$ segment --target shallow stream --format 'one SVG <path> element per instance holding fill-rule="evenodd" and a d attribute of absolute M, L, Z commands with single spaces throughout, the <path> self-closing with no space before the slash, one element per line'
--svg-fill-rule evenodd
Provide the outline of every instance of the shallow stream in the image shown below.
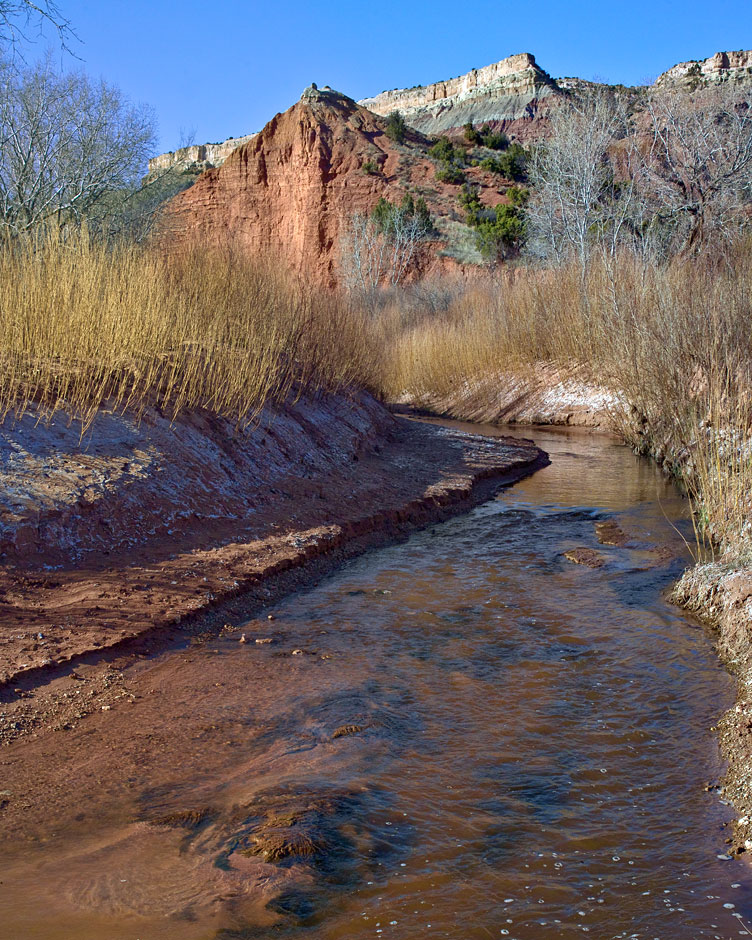
<path fill-rule="evenodd" d="M 471 512 L 413 536 L 407 543 L 368 554 L 274 609 L 275 622 L 255 621 L 243 627 L 251 642 L 238 645 L 237 635 L 191 650 L 180 685 L 185 699 L 175 726 L 219 727 L 224 748 L 203 747 L 199 774 L 188 751 L 161 786 L 112 795 L 142 818 L 205 806 L 170 842 L 129 839 L 105 850 L 102 836 L 52 877 L 49 857 L 34 870 L 56 885 L 57 902 L 23 883 L 29 868 L 12 870 L 0 908 L 0 937 L 93 940 L 289 937 L 328 940 L 450 938 L 638 938 L 668 940 L 752 937 L 752 882 L 746 862 L 726 857 L 724 825 L 733 815 L 711 788 L 722 774 L 711 726 L 733 701 L 733 683 L 716 658 L 708 631 L 666 601 L 664 594 L 690 560 L 682 538 L 689 535 L 683 502 L 653 467 L 610 439 L 584 432 L 535 430 L 530 435 L 551 455 L 552 465 Z M 297 838 L 308 854 L 267 866 L 252 847 L 274 844 Z M 626 534 L 626 544 L 601 544 L 595 525 L 611 519 Z M 564 553 L 578 547 L 595 551 L 604 563 L 595 569 L 567 560 Z M 262 905 L 242 894 L 243 863 L 264 894 Z M 219 677 L 224 695 L 201 694 Z M 212 884 L 198 901 L 194 885 Z"/>

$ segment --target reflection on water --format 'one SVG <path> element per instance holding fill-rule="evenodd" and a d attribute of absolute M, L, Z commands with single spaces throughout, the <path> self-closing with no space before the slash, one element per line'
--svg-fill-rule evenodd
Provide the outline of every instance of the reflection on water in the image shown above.
<path fill-rule="evenodd" d="M 242 876 L 244 865 L 260 865 L 253 878 L 284 871 L 261 912 L 241 907 L 230 896 L 216 898 L 210 915 L 184 901 L 182 912 L 155 921 L 145 909 L 103 921 L 94 909 L 52 922 L 39 914 L 40 937 L 322 938 L 574 938 L 727 938 L 752 935 L 752 887 L 744 864 L 722 857 L 729 809 L 703 787 L 720 773 L 710 726 L 732 699 L 732 682 L 718 664 L 705 631 L 665 602 L 662 594 L 688 562 L 681 535 L 683 504 L 650 465 L 606 439 L 572 431 L 531 433 L 552 458 L 552 465 L 465 516 L 417 534 L 405 544 L 364 556 L 308 593 L 293 597 L 275 611 L 277 644 L 251 649 L 224 640 L 220 648 L 227 676 L 258 661 L 284 664 L 288 695 L 284 703 L 258 700 L 236 754 L 208 760 L 200 786 L 210 808 L 202 818 L 171 818 L 174 857 L 210 860 L 213 870 Z M 594 523 L 614 518 L 631 539 L 626 547 L 600 545 Z M 562 553 L 578 546 L 597 550 L 606 563 L 596 570 L 569 562 Z M 157 794 L 142 788 L 143 811 L 179 807 L 168 787 Z M 131 861 L 158 887 L 169 863 L 146 856 Z M 175 770 L 175 787 L 186 800 L 186 783 Z M 277 853 L 275 866 L 263 862 L 262 851 Z M 209 668 L 197 656 L 195 671 Z"/>

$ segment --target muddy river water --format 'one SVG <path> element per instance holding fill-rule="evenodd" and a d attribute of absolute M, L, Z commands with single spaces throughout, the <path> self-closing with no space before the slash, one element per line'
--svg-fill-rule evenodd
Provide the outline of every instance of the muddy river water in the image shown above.
<path fill-rule="evenodd" d="M 312 589 L 274 607 L 274 621 L 256 620 L 240 627 L 250 642 L 240 645 L 237 632 L 142 665 L 134 681 L 160 688 L 160 670 L 173 670 L 162 724 L 139 731 L 158 741 L 159 759 L 136 744 L 123 744 L 120 756 L 133 769 L 125 781 L 108 781 L 106 767 L 77 785 L 78 819 L 60 820 L 53 834 L 10 851 L 0 878 L 1 940 L 197 940 L 272 937 L 320 940 L 450 938 L 636 938 L 674 940 L 752 936 L 752 881 L 746 861 L 726 857 L 725 826 L 734 813 L 710 787 L 722 774 L 711 725 L 733 701 L 733 683 L 716 658 L 708 632 L 666 601 L 664 593 L 688 563 L 686 507 L 653 467 L 602 435 L 554 430 L 528 432 L 551 456 L 551 465 L 470 513 L 414 535 L 407 543 L 365 555 Z M 595 569 L 569 561 L 565 551 L 592 548 L 604 563 Z M 596 524 L 613 520 L 626 535 L 601 544 Z"/>

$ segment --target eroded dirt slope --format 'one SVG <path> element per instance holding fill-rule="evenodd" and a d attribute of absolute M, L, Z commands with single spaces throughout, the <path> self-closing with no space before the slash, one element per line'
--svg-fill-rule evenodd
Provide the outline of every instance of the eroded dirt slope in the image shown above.
<path fill-rule="evenodd" d="M 220 419 L 197 415 L 174 422 L 152 413 L 139 425 L 121 415 L 103 415 L 80 442 L 78 429 L 58 417 L 49 428 L 36 425 L 33 414 L 2 432 L 2 566 L 0 578 L 0 683 L 9 695 L 19 683 L 30 689 L 65 662 L 74 662 L 108 648 L 121 648 L 137 637 L 166 635 L 230 598 L 256 589 L 260 600 L 269 595 L 271 580 L 307 566 L 332 565 L 342 556 L 397 536 L 478 498 L 478 484 L 510 472 L 524 472 L 542 456 L 533 445 L 497 441 L 397 420 L 367 394 L 351 399 L 336 396 L 300 401 L 275 413 L 267 412 L 258 427 L 241 432 Z"/>

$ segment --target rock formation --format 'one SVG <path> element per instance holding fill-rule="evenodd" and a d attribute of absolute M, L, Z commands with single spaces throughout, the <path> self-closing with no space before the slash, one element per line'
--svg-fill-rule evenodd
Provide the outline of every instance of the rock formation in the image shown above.
<path fill-rule="evenodd" d="M 192 145 L 180 148 L 160 155 L 150 159 L 148 165 L 149 174 L 153 174 L 167 170 L 177 166 L 188 167 L 194 167 L 204 170 L 220 166 L 235 149 L 253 139 L 257 134 L 252 134 L 242 137 L 229 139 L 219 143 L 209 143 L 201 145 Z"/>
<path fill-rule="evenodd" d="M 444 134 L 460 129 L 468 122 L 479 124 L 487 123 L 516 137 L 540 136 L 539 128 L 534 125 L 541 109 L 545 112 L 548 98 L 561 96 L 561 91 L 555 81 L 539 67 L 530 53 L 511 56 L 481 69 L 475 69 L 457 78 L 415 88 L 386 91 L 374 97 L 363 99 L 359 103 L 375 113 L 383 115 L 398 109 L 409 125 L 427 134 Z"/>
<path fill-rule="evenodd" d="M 220 167 L 206 171 L 193 186 L 178 195 L 165 207 L 158 239 L 171 252 L 194 240 L 203 245 L 231 243 L 250 256 L 268 255 L 316 283 L 331 285 L 337 281 L 340 235 L 354 211 L 371 212 L 381 196 L 398 203 L 409 190 L 414 196 L 424 196 L 433 215 L 446 217 L 456 210 L 457 187 L 435 182 L 436 163 L 427 156 L 428 140 L 411 130 L 403 143 L 396 143 L 386 133 L 386 121 L 340 93 L 313 85 L 304 92 L 299 102 L 282 114 L 276 115 L 260 132 L 230 154 Z M 487 197 L 488 204 L 500 201 L 501 195 L 494 190 Z"/>
<path fill-rule="evenodd" d="M 689 79 L 693 79 L 711 83 L 733 81 L 743 81 L 752 82 L 752 51 L 741 51 L 731 52 L 720 52 L 704 60 L 692 60 L 678 64 L 660 75 L 654 85 L 659 86 Z"/>
<path fill-rule="evenodd" d="M 566 100 L 571 92 L 593 84 L 575 78 L 555 81 L 536 65 L 533 56 L 523 53 L 443 83 L 386 92 L 358 103 L 328 87 L 309 86 L 295 105 L 272 119 L 260 133 L 218 144 L 187 148 L 151 160 L 150 171 L 190 164 L 190 173 L 208 167 L 191 187 L 176 195 L 165 207 L 157 239 L 168 252 L 194 241 L 205 246 L 231 244 L 249 256 L 269 256 L 314 283 L 335 286 L 340 276 L 341 237 L 354 212 L 371 212 L 381 196 L 398 204 L 408 192 L 425 200 L 438 230 L 433 264 L 444 266 L 446 257 L 469 264 L 480 260 L 457 199 L 459 185 L 436 179 L 438 163 L 429 157 L 430 136 L 448 133 L 460 137 L 464 123 L 489 124 L 521 140 L 532 140 L 546 136 L 549 109 Z M 752 52 L 717 53 L 703 62 L 683 62 L 659 77 L 657 84 L 683 83 L 691 90 L 697 83 L 752 80 Z M 486 208 L 504 201 L 508 181 L 482 167 L 484 153 L 469 156 L 461 177 L 474 186 Z M 399 110 L 409 130 L 404 140 L 396 143 L 387 133 L 387 115 Z"/>
<path fill-rule="evenodd" d="M 395 110 L 399 111 L 409 125 L 428 135 L 451 134 L 458 132 L 468 122 L 479 124 L 487 123 L 517 139 L 530 140 L 545 137 L 547 126 L 546 116 L 549 108 L 569 92 L 582 90 L 595 84 L 576 77 L 554 79 L 538 66 L 533 55 L 524 53 L 510 56 L 486 67 L 475 69 L 457 78 L 407 89 L 395 89 L 357 102 L 374 113 L 384 116 Z M 656 86 L 690 79 L 711 82 L 752 80 L 752 51 L 718 52 L 704 61 L 693 60 L 677 64 L 659 76 Z M 149 163 L 150 174 L 177 164 L 205 169 L 220 166 L 233 150 L 252 139 L 254 134 L 217 143 L 187 147 L 155 157 Z"/>

